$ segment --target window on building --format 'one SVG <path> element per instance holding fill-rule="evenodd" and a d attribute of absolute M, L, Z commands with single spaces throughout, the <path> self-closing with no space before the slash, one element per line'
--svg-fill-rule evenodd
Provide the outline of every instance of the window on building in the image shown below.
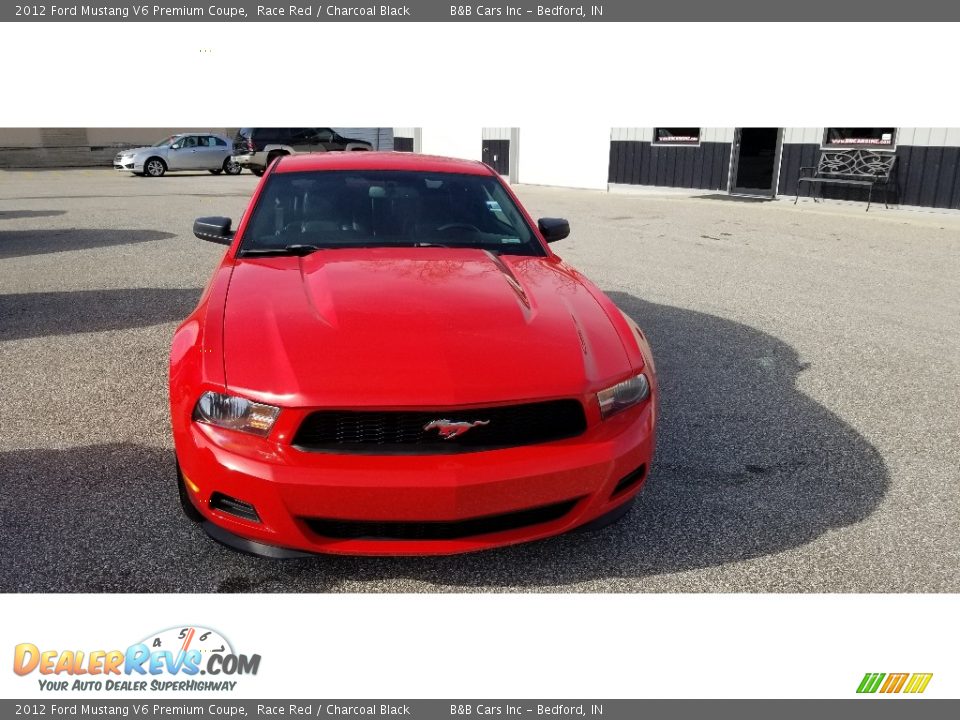
<path fill-rule="evenodd" d="M 654 133 L 653 144 L 660 145 L 669 145 L 673 146 L 682 145 L 698 145 L 700 141 L 701 128 L 655 128 Z"/>
<path fill-rule="evenodd" d="M 894 148 L 896 128 L 826 128 L 823 145 L 827 147 L 869 147 Z"/>

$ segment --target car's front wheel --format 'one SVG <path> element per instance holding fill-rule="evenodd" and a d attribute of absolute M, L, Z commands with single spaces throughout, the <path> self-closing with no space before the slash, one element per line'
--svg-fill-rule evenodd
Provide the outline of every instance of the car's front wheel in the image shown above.
<path fill-rule="evenodd" d="M 241 166 L 231 158 L 227 157 L 225 160 L 222 169 L 227 175 L 237 175 L 241 174 L 242 170 Z"/>
<path fill-rule="evenodd" d="M 167 169 L 163 160 L 157 157 L 149 158 L 144 165 L 144 174 L 149 177 L 160 177 L 164 175 Z"/>

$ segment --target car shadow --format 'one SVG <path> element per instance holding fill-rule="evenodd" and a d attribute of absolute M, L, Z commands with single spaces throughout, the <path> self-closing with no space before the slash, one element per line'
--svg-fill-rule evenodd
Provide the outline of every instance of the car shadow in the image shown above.
<path fill-rule="evenodd" d="M 4 476 L 0 505 L 0 590 L 28 592 L 319 592 L 339 590 L 553 590 L 600 579 L 608 589 L 637 587 L 626 581 L 733 563 L 796 549 L 830 531 L 862 521 L 874 511 L 888 490 L 889 473 L 878 451 L 843 420 L 797 389 L 796 380 L 806 367 L 793 348 L 769 334 L 717 316 L 651 303 L 623 293 L 610 293 L 619 306 L 644 328 L 655 351 L 662 398 L 658 448 L 649 482 L 630 513 L 616 525 L 600 531 L 570 535 L 494 551 L 449 557 L 409 558 L 357 558 L 330 556 L 280 562 L 248 557 L 218 546 L 181 515 L 174 489 L 174 461 L 172 451 L 133 444 L 109 444 L 58 450 L 18 450 L 0 453 Z M 703 590 L 738 589 L 705 581 Z"/>
<path fill-rule="evenodd" d="M 129 288 L 131 289 L 26 293 L 0 295 L 0 341 L 144 327 L 183 319 L 195 307 L 202 291 L 197 289 Z"/>
<path fill-rule="evenodd" d="M 86 229 L 67 228 L 61 229 L 26 230 L 0 230 L 0 259 L 51 253 L 72 251 L 164 240 L 177 237 L 175 234 L 161 231 L 141 229 L 120 230 L 110 229 Z"/>

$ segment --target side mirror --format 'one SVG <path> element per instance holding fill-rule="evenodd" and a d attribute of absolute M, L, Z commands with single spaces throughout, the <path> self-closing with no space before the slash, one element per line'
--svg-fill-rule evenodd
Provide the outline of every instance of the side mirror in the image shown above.
<path fill-rule="evenodd" d="M 549 243 L 555 242 L 566 238 L 570 233 L 569 223 L 566 219 L 556 218 L 541 218 L 538 222 L 538 227 L 545 240 Z"/>
<path fill-rule="evenodd" d="M 193 227 L 193 231 L 195 236 L 200 239 L 211 242 L 224 245 L 230 245 L 234 237 L 234 233 L 231 229 L 232 221 L 230 218 L 222 217 L 203 217 L 195 220 Z"/>

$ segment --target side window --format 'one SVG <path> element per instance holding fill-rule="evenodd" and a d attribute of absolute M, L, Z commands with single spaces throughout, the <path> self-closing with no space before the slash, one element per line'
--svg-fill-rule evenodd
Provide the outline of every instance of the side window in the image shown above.
<path fill-rule="evenodd" d="M 315 141 L 315 134 L 313 129 L 307 128 L 295 128 L 290 130 L 290 141 L 294 143 L 302 143 Z"/>
<path fill-rule="evenodd" d="M 181 148 L 195 148 L 198 144 L 196 136 L 185 136 L 181 141 Z"/>
<path fill-rule="evenodd" d="M 316 128 L 313 132 L 317 142 L 330 142 L 334 139 L 334 135 L 333 131 L 329 128 Z"/>
<path fill-rule="evenodd" d="M 211 146 L 225 147 L 227 143 L 221 138 L 214 136 L 210 136 L 210 142 Z"/>

